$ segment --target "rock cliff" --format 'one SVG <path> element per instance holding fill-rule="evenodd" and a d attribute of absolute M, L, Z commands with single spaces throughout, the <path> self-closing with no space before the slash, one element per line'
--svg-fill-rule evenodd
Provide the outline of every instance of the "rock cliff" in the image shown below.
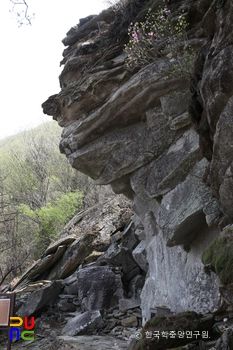
<path fill-rule="evenodd" d="M 127 70 L 124 46 L 128 39 L 127 30 L 130 22 L 141 20 L 150 6 L 155 12 L 163 2 L 158 0 L 133 0 L 128 2 L 123 12 L 109 9 L 96 16 L 90 16 L 71 28 L 63 40 L 65 47 L 61 64 L 64 68 L 59 78 L 62 91 L 50 97 L 42 104 L 44 113 L 52 116 L 63 127 L 60 149 L 66 156 L 74 168 L 88 175 L 100 185 L 110 184 L 116 193 L 122 193 L 132 200 L 138 228 L 140 223 L 140 254 L 146 253 L 148 265 L 146 280 L 141 295 L 141 305 L 144 324 L 151 316 L 151 308 L 165 307 L 174 312 L 189 310 L 200 312 L 217 310 L 222 304 L 217 277 L 213 272 L 206 274 L 201 259 L 204 250 L 233 219 L 233 163 L 232 140 L 233 68 L 232 49 L 233 3 L 227 0 L 169 1 L 169 7 L 174 16 L 184 11 L 188 24 L 188 41 L 195 51 L 195 60 L 190 82 L 182 76 L 170 76 L 168 63 L 161 56 L 142 68 Z"/>

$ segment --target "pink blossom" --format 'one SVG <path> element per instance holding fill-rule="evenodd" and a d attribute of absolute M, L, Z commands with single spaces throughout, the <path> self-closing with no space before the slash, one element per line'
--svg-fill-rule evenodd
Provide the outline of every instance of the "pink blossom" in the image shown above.
<path fill-rule="evenodd" d="M 133 30 L 132 36 L 134 40 L 134 43 L 138 43 L 139 42 L 138 35 L 135 30 L 134 32 Z"/>

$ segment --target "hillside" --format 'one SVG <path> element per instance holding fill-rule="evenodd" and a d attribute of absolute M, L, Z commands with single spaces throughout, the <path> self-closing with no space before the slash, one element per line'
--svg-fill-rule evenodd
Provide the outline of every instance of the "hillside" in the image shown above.
<path fill-rule="evenodd" d="M 40 138 L 42 136 L 49 138 L 51 136 L 57 139 L 57 145 L 59 145 L 59 142 L 61 134 L 61 130 L 55 121 L 51 121 L 42 124 L 30 130 L 26 130 L 0 140 L 0 149 L 6 150 L 13 149 L 21 149 L 22 146 L 23 148 L 25 136 L 26 137 L 32 133 L 36 135 L 37 138 Z"/>

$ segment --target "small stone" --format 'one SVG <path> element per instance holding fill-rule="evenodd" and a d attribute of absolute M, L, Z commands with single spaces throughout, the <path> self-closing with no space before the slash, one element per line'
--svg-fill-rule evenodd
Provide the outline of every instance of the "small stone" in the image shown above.
<path fill-rule="evenodd" d="M 42 324 L 42 327 L 45 329 L 50 329 L 51 328 L 49 324 Z"/>
<path fill-rule="evenodd" d="M 133 313 L 133 310 L 127 310 L 129 311 L 126 313 L 131 314 Z"/>
<path fill-rule="evenodd" d="M 74 295 L 60 294 L 59 297 L 61 299 L 73 299 L 77 296 Z"/>
<path fill-rule="evenodd" d="M 134 327 L 135 325 L 135 328 L 138 324 L 138 321 L 136 316 L 130 316 L 132 317 L 128 317 L 122 320 L 121 322 L 122 326 L 127 327 Z"/>
<path fill-rule="evenodd" d="M 109 320 L 108 318 L 108 322 L 114 323 L 112 322 L 118 322 L 118 319 L 114 318 L 110 318 Z"/>
<path fill-rule="evenodd" d="M 112 322 L 108 323 L 108 324 L 106 329 L 110 331 L 111 330 L 117 326 L 117 322 L 115 321 L 116 322 Z"/>
<path fill-rule="evenodd" d="M 125 329 L 125 331 L 124 329 L 122 333 L 123 337 L 127 337 L 128 338 L 132 336 L 135 332 L 135 330 L 131 330 Z"/>

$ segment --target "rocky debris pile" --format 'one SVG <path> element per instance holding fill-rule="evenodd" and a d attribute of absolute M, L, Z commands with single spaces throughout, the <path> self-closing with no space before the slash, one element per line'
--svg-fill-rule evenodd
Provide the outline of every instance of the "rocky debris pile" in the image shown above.
<path fill-rule="evenodd" d="M 128 309 L 122 310 L 118 307 L 106 310 L 93 310 L 82 312 L 81 309 L 81 305 L 77 306 L 78 303 L 76 297 L 71 295 L 60 295 L 59 300 L 53 307 L 54 312 L 64 318 L 66 323 L 61 332 L 65 335 L 69 336 L 86 335 L 104 335 L 108 334 L 119 339 L 128 340 L 137 332 L 141 330 L 142 322 L 141 307 L 136 307 Z"/>
<path fill-rule="evenodd" d="M 14 284 L 9 285 L 16 294 L 16 314 L 21 317 L 30 316 L 35 316 L 37 326 L 42 330 L 37 334 L 49 333 L 53 323 L 58 323 L 57 336 L 63 337 L 59 341 L 68 337 L 101 335 L 110 339 L 120 339 L 127 342 L 132 334 L 142 325 L 142 319 L 140 307 L 140 295 L 144 284 L 147 267 L 145 251 L 145 247 L 141 247 L 141 240 L 143 233 L 135 223 L 131 221 L 132 213 L 128 205 L 128 201 L 121 202 L 119 198 L 115 197 L 107 203 L 78 214 L 63 230 L 58 241 L 51 244 L 46 250 L 41 258 Z"/>
<path fill-rule="evenodd" d="M 51 243 L 44 253 L 42 257 L 31 266 L 16 282 L 3 287 L 0 292 L 12 291 L 17 293 L 30 292 L 39 288 L 43 288 L 47 284 L 55 280 L 64 279 L 69 276 L 81 266 L 96 261 L 108 248 L 111 243 L 111 236 L 117 233 L 120 235 L 131 221 L 133 214 L 130 208 L 130 202 L 120 196 L 116 196 L 112 194 L 111 198 L 104 202 L 82 211 L 75 216 L 64 228 L 59 234 L 60 238 L 55 242 Z"/>
<path fill-rule="evenodd" d="M 107 334 L 109 333 L 120 339 L 126 339 L 130 338 L 134 335 L 136 331 L 140 330 L 142 325 L 142 316 L 140 307 L 136 307 L 136 308 L 125 310 L 118 310 L 118 309 L 106 311 L 105 315 L 106 323 L 107 326 L 103 329 L 103 332 Z"/>

